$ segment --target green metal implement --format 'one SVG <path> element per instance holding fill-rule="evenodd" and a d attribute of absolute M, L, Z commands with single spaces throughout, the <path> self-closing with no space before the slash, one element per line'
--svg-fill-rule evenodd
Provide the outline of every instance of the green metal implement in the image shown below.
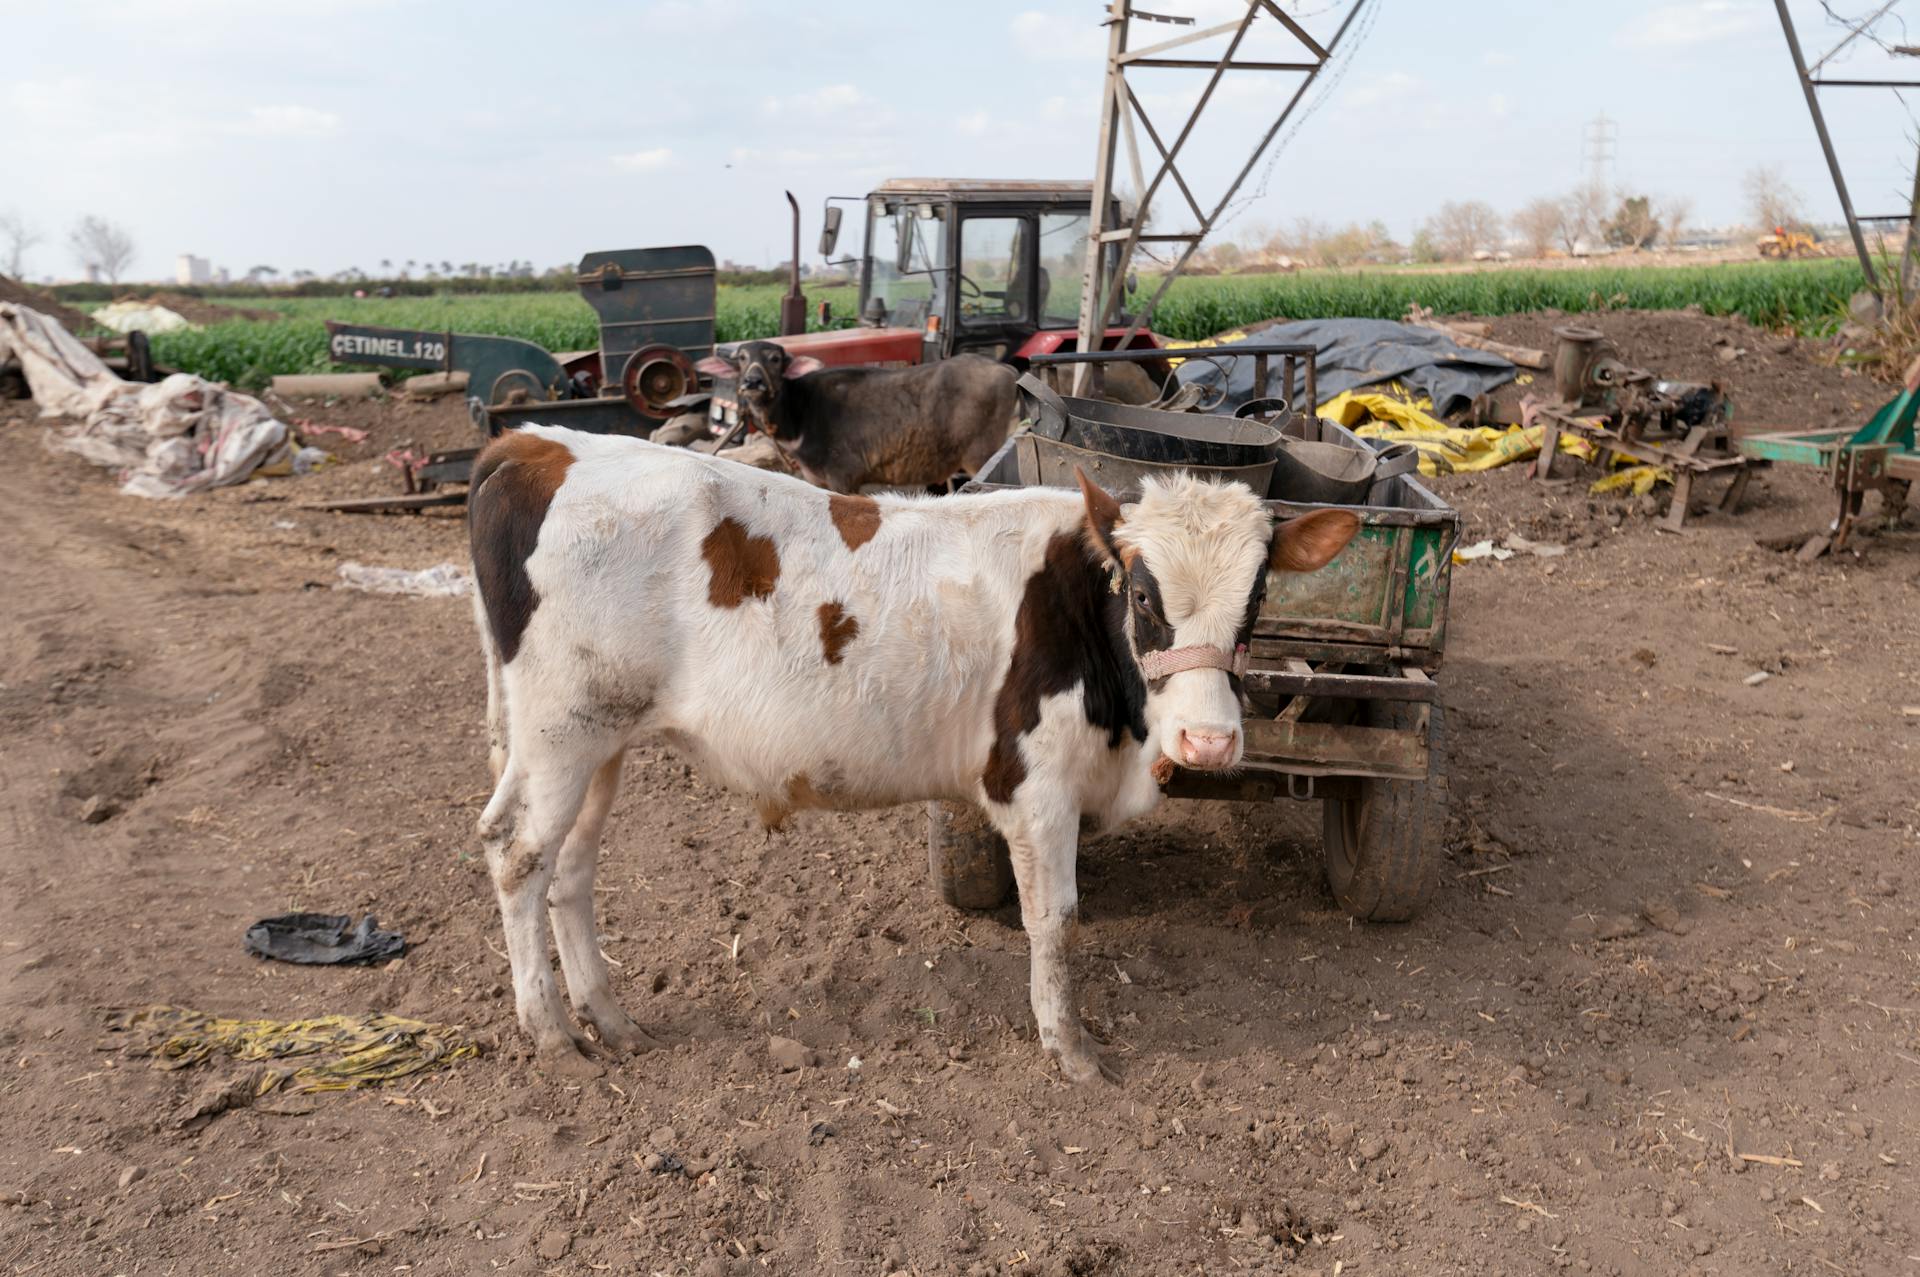
<path fill-rule="evenodd" d="M 515 390 L 525 391 L 524 397 L 547 399 L 565 394 L 567 376 L 552 354 L 532 342 L 508 337 L 399 329 L 328 321 L 329 358 L 333 363 L 405 368 L 424 371 L 467 372 L 469 395 L 489 404 L 506 402 Z"/>
<path fill-rule="evenodd" d="M 693 362 L 713 351 L 716 277 L 712 255 L 705 247 L 694 245 L 593 252 L 583 257 L 574 276 L 582 296 L 600 317 L 600 349 L 561 358 L 531 342 L 509 337 L 400 329 L 328 321 L 329 357 L 334 363 L 467 373 L 469 402 L 477 424 L 488 436 L 535 421 L 589 431 L 645 435 L 680 410 L 682 399 L 700 390 Z"/>
<path fill-rule="evenodd" d="M 581 295 L 599 316 L 603 383 L 621 385 L 635 354 L 669 349 L 679 352 L 689 363 L 713 353 L 716 299 L 716 269 L 712 253 L 705 246 L 691 245 L 587 253 L 579 263 L 575 279 Z"/>
<path fill-rule="evenodd" d="M 1863 427 L 1749 435 L 1736 441 L 1741 453 L 1755 458 L 1816 467 L 1828 473 L 1838 499 L 1838 512 L 1831 528 L 1809 540 L 1801 549 L 1801 557 L 1811 559 L 1830 549 L 1837 550 L 1845 547 L 1867 490 L 1880 489 L 1890 518 L 1897 518 L 1905 506 L 1911 482 L 1920 478 L 1920 451 L 1916 450 L 1915 418 L 1920 417 L 1920 359 L 1909 370 L 1902 391 L 1881 407 Z"/>

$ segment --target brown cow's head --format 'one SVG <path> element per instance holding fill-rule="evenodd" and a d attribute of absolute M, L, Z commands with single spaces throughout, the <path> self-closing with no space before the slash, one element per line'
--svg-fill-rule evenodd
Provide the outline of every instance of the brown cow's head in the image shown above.
<path fill-rule="evenodd" d="M 1081 475 L 1087 539 L 1109 570 L 1127 646 L 1148 689 L 1145 716 L 1150 735 L 1173 764 L 1200 769 L 1230 768 L 1240 763 L 1244 750 L 1239 692 L 1246 665 L 1246 651 L 1269 571 L 1313 572 L 1331 561 L 1359 531 L 1360 519 L 1347 510 L 1321 510 L 1274 525 L 1266 506 L 1243 484 L 1209 482 L 1183 474 L 1167 479 L 1147 479 L 1138 502 L 1124 507 Z"/>
<path fill-rule="evenodd" d="M 730 358 L 716 354 L 699 361 L 696 369 L 713 376 L 736 378 L 739 405 L 760 424 L 770 423 L 783 381 L 821 370 L 825 366 L 819 359 L 805 355 L 793 356 L 775 341 L 749 341 L 736 346 Z"/>

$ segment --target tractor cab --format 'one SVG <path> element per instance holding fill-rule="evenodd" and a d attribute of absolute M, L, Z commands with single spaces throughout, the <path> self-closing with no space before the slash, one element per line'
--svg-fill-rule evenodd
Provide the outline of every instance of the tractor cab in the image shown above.
<path fill-rule="evenodd" d="M 820 245 L 821 255 L 832 258 L 848 203 L 865 219 L 864 252 L 845 264 L 856 267 L 860 284 L 858 330 L 782 340 L 834 363 L 831 340 L 826 351 L 812 349 L 815 342 L 836 336 L 856 348 L 883 341 L 889 358 L 857 362 L 923 363 L 967 352 L 1021 365 L 1032 354 L 1075 348 L 1091 208 L 1090 182 L 991 181 L 959 179 L 892 179 L 880 185 L 862 201 L 829 200 Z M 1152 334 L 1141 332 L 1129 343 L 1137 348 L 1158 346 Z M 1125 326 L 1109 330 L 1107 346 L 1115 344 Z"/>
<path fill-rule="evenodd" d="M 834 197 L 826 203 L 819 255 L 856 271 L 860 286 L 858 315 L 829 319 L 826 330 L 772 338 L 794 355 L 809 354 L 828 367 L 902 368 L 972 353 L 1025 369 L 1030 356 L 1075 350 L 1091 212 L 1091 183 L 954 179 L 891 179 L 863 198 Z M 731 378 L 715 378 L 707 411 L 715 430 L 726 431 L 739 422 Z M 833 260 L 849 209 L 865 221 L 862 255 Z M 1159 349 L 1161 339 L 1144 328 L 1126 341 L 1131 349 Z M 1126 316 L 1105 332 L 1102 349 L 1116 349 L 1126 332 Z M 1157 385 L 1171 375 L 1171 365 L 1159 361 L 1144 369 Z M 1109 247 L 1108 278 L 1116 271 L 1119 245 Z M 731 344 L 714 348 L 722 355 L 731 354 Z"/>

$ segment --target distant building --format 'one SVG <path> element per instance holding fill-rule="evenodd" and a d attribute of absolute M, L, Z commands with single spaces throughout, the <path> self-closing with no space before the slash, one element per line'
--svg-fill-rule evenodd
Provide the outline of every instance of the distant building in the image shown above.
<path fill-rule="evenodd" d="M 231 281 L 230 273 L 227 267 L 222 266 L 215 269 L 213 275 L 213 283 L 220 285 L 228 285 Z"/>
<path fill-rule="evenodd" d="M 203 285 L 213 282 L 213 273 L 209 259 L 189 254 L 182 254 L 177 257 L 175 276 L 177 284 L 185 286 Z"/>

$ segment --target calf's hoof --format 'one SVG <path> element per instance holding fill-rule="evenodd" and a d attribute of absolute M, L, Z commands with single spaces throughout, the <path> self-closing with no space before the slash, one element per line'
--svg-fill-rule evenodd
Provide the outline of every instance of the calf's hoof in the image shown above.
<path fill-rule="evenodd" d="M 560 1077 L 578 1080 L 587 1080 L 603 1076 L 604 1068 L 593 1056 L 596 1047 L 585 1039 L 569 1032 L 562 1032 L 536 1038 L 535 1048 L 537 1069 Z"/>
<path fill-rule="evenodd" d="M 618 1052 L 636 1054 L 660 1048 L 666 1044 L 647 1032 L 625 1012 L 616 1008 L 606 1013 L 586 1013 L 586 1017 L 593 1025 L 602 1043 Z"/>
<path fill-rule="evenodd" d="M 1062 1072 L 1068 1081 L 1082 1086 L 1100 1082 L 1118 1083 L 1119 1073 L 1096 1048 L 1092 1038 L 1083 1031 L 1075 1043 L 1054 1047 L 1050 1052 L 1058 1062 Z"/>

